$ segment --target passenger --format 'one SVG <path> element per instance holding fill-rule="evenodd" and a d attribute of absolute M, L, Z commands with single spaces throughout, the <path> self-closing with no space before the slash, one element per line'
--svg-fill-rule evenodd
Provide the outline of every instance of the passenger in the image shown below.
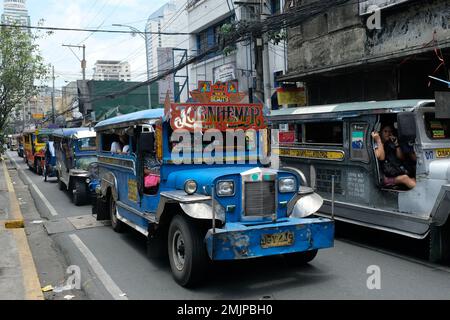
<path fill-rule="evenodd" d="M 146 194 L 157 194 L 160 181 L 160 168 L 161 164 L 158 160 L 154 153 L 145 155 L 144 160 L 144 185 Z"/>
<path fill-rule="evenodd" d="M 126 154 L 128 154 L 130 152 L 129 139 L 128 135 L 121 135 L 119 139 L 120 139 L 120 142 L 123 147 L 121 153 Z"/>
<path fill-rule="evenodd" d="M 403 162 L 405 167 L 408 172 L 408 174 L 411 178 L 415 178 L 416 176 L 417 157 L 415 152 L 414 149 L 414 143 L 412 142 L 401 142 L 400 145 L 401 150 L 404 156 Z"/>
<path fill-rule="evenodd" d="M 111 149 L 110 152 L 113 153 L 122 153 L 122 147 L 119 141 L 119 139 L 115 138 L 114 139 L 114 140 L 111 145 Z"/>
<path fill-rule="evenodd" d="M 384 175 L 383 180 L 384 185 L 389 187 L 399 185 L 403 185 L 412 190 L 416 185 L 416 180 L 408 175 L 409 173 L 401 161 L 405 157 L 401 149 L 397 138 L 393 134 L 393 128 L 389 125 L 385 125 L 381 131 L 381 138 L 379 133 L 375 132 L 372 133 L 372 137 L 375 142 L 375 154 L 380 163 Z"/>

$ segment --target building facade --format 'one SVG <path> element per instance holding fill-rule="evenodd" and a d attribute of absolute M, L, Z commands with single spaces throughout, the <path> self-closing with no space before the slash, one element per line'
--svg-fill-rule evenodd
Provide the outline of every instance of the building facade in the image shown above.
<path fill-rule="evenodd" d="M 187 7 L 190 38 L 189 43 L 191 57 L 202 53 L 213 47 L 218 43 L 222 26 L 235 22 L 246 21 L 260 21 L 262 12 L 261 4 L 269 8 L 273 15 L 282 12 L 284 5 L 284 0 L 240 1 L 241 5 L 236 5 L 232 2 L 220 0 L 191 0 Z M 257 78 L 256 69 L 257 60 L 255 53 L 255 41 L 240 42 L 226 50 L 228 52 L 218 52 L 209 55 L 204 59 L 191 65 L 189 77 L 191 88 L 196 88 L 198 81 L 206 80 L 215 82 L 219 81 L 238 80 L 240 91 L 247 93 L 247 101 L 262 102 L 264 100 L 253 95 L 255 91 Z M 287 56 L 285 42 L 278 44 L 269 43 L 269 62 L 270 76 L 266 81 L 270 81 L 271 95 L 274 95 L 278 84 L 276 78 L 286 73 Z"/>
<path fill-rule="evenodd" d="M 127 82 L 131 81 L 131 73 L 130 64 L 127 62 L 107 60 L 98 60 L 95 64 L 93 79 L 97 81 L 127 81 Z"/>
<path fill-rule="evenodd" d="M 15 24 L 25 26 L 30 26 L 30 15 L 29 17 L 26 4 L 26 0 L 4 0 L 4 11 L 1 17 L 2 24 Z"/>
<path fill-rule="evenodd" d="M 288 74 L 278 79 L 287 82 L 301 81 L 306 84 L 309 105 L 357 101 L 383 100 L 417 98 L 434 98 L 434 91 L 447 89 L 446 85 L 430 79 L 429 75 L 444 80 L 449 80 L 450 42 L 450 0 L 361 0 L 349 1 L 343 5 L 336 6 L 288 30 Z M 292 11 L 321 4 L 316 0 L 305 1 L 289 0 L 285 9 Z"/>

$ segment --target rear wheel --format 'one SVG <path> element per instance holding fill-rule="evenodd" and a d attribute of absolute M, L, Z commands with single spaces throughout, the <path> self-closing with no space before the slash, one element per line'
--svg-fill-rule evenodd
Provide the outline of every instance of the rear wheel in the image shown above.
<path fill-rule="evenodd" d="M 116 201 L 115 201 L 113 196 L 110 196 L 110 207 L 111 225 L 114 231 L 118 233 L 120 233 L 124 232 L 125 226 L 125 224 L 121 221 L 118 219 L 117 214 L 118 214 L 117 210 L 117 206 Z"/>
<path fill-rule="evenodd" d="M 284 257 L 288 264 L 295 266 L 301 266 L 306 264 L 310 262 L 317 256 L 318 251 L 317 249 L 309 251 L 287 254 L 285 254 Z"/>
<path fill-rule="evenodd" d="M 168 235 L 168 254 L 173 276 L 176 282 L 182 286 L 189 287 L 198 283 L 205 273 L 208 259 L 205 246 L 203 242 L 203 235 L 196 224 L 183 216 L 177 214 L 173 219 L 170 225 Z"/>
<path fill-rule="evenodd" d="M 47 178 L 48 174 L 47 166 L 44 166 L 44 170 L 43 168 L 44 172 L 43 173 L 44 177 L 44 181 L 47 182 Z"/>
<path fill-rule="evenodd" d="M 450 219 L 444 225 L 439 227 L 437 226 L 431 226 L 430 238 L 429 261 L 436 263 L 446 262 L 450 261 Z"/>
<path fill-rule="evenodd" d="M 73 198 L 73 201 L 76 206 L 80 206 L 86 203 L 87 194 L 87 190 L 86 185 L 83 181 L 79 180 L 75 180 L 74 187 L 72 194 Z"/>
<path fill-rule="evenodd" d="M 61 179 L 59 174 L 58 172 L 57 179 L 59 190 L 64 191 L 66 190 L 66 187 L 64 183 Z"/>

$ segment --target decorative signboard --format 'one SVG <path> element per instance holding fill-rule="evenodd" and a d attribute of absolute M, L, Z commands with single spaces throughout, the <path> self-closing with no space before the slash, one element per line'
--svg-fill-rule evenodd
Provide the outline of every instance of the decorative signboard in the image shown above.
<path fill-rule="evenodd" d="M 241 102 L 245 97 L 244 93 L 239 92 L 239 88 L 238 81 L 218 82 L 214 84 L 210 81 L 198 81 L 198 89 L 191 91 L 191 95 L 193 99 L 197 102 L 202 103 L 232 103 L 236 104 Z"/>
<path fill-rule="evenodd" d="M 305 89 L 303 88 L 277 88 L 278 104 L 281 105 L 287 105 L 294 104 L 302 106 L 306 106 L 306 96 Z"/>
<path fill-rule="evenodd" d="M 265 118 L 262 104 L 235 104 L 213 103 L 207 104 L 172 104 L 170 112 L 171 126 L 174 130 L 181 129 L 186 129 L 190 131 L 197 129 L 205 130 L 212 129 L 216 129 L 222 131 L 229 129 L 239 129 L 246 130 L 253 129 L 257 130 L 266 128 L 267 124 Z"/>

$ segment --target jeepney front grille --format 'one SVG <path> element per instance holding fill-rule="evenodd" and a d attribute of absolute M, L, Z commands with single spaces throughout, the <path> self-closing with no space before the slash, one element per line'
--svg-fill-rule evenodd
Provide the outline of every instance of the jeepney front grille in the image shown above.
<path fill-rule="evenodd" d="M 246 216 L 269 216 L 273 215 L 276 211 L 276 194 L 275 181 L 264 181 L 260 182 L 245 182 L 245 207 L 244 212 Z"/>

